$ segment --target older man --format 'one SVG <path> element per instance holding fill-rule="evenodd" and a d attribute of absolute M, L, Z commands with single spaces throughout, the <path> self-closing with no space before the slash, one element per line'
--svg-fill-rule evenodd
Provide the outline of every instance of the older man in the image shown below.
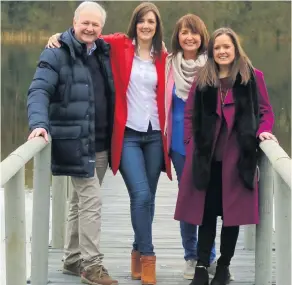
<path fill-rule="evenodd" d="M 81 275 L 82 283 L 107 285 L 119 283 L 111 279 L 102 263 L 103 256 L 100 251 L 101 209 L 101 200 L 100 185 L 108 165 L 108 153 L 113 123 L 114 101 L 114 88 L 109 56 L 110 46 L 99 38 L 106 19 L 106 13 L 100 5 L 94 2 L 84 2 L 76 9 L 73 21 L 73 27 L 60 36 L 61 48 L 51 49 L 45 49 L 41 55 L 34 77 L 29 89 L 27 102 L 29 123 L 31 131 L 29 139 L 38 136 L 43 136 L 47 141 L 49 132 L 52 138 L 52 175 L 64 175 L 71 176 L 73 189 L 69 210 L 63 274 Z"/>

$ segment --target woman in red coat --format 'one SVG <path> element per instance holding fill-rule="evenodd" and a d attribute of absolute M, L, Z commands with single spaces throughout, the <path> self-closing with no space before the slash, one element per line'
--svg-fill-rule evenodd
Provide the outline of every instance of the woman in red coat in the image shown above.
<path fill-rule="evenodd" d="M 221 236 L 220 258 L 217 263 L 216 274 L 210 285 L 224 285 L 230 282 L 229 266 L 235 250 L 240 225 L 257 224 L 259 220 L 258 205 L 257 162 L 257 152 L 258 140 L 272 139 L 277 141 L 272 132 L 274 117 L 268 96 L 262 72 L 254 68 L 240 45 L 237 35 L 230 28 L 221 28 L 214 32 L 208 44 L 208 58 L 204 67 L 200 70 L 196 83 L 188 98 L 185 109 L 184 138 L 186 149 L 186 159 L 180 185 L 175 215 L 175 219 L 193 224 L 199 225 L 198 248 L 198 260 L 191 285 L 209 285 L 208 268 L 210 255 L 216 234 L 216 226 L 217 216 L 221 216 L 223 221 Z"/>
<path fill-rule="evenodd" d="M 111 153 L 111 166 L 114 174 L 120 170 L 128 190 L 131 204 L 131 219 L 135 236 L 133 245 L 131 270 L 133 279 L 142 279 L 142 284 L 156 284 L 155 266 L 156 260 L 152 240 L 152 226 L 155 204 L 155 196 L 158 180 L 162 169 L 166 169 L 167 175 L 171 178 L 170 162 L 167 151 L 166 139 L 162 134 L 165 122 L 164 94 L 165 76 L 165 61 L 166 55 L 163 51 L 162 42 L 162 25 L 159 11 L 155 5 L 147 2 L 141 4 L 134 10 L 127 34 L 115 34 L 102 37 L 111 45 L 111 59 L 116 95 L 115 111 Z"/>

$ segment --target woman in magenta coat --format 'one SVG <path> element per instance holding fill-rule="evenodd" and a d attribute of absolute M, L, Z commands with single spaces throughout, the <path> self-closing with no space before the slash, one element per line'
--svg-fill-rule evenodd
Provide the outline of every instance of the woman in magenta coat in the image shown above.
<path fill-rule="evenodd" d="M 212 246 L 215 240 L 217 216 L 221 216 L 223 221 L 221 236 L 221 255 L 217 262 L 216 274 L 210 285 L 224 285 L 230 282 L 229 266 L 235 250 L 240 225 L 255 224 L 259 223 L 258 202 L 257 150 L 259 140 L 271 139 L 276 140 L 272 133 L 274 118 L 262 72 L 254 68 L 242 48 L 234 31 L 228 28 L 220 28 L 213 33 L 208 46 L 208 59 L 206 65 L 200 70 L 196 84 L 191 90 L 185 107 L 184 140 L 186 147 L 186 159 L 180 185 L 175 214 L 175 219 L 199 226 L 198 249 L 198 259 L 194 277 L 190 285 L 209 285 L 209 279 L 207 269 Z"/>

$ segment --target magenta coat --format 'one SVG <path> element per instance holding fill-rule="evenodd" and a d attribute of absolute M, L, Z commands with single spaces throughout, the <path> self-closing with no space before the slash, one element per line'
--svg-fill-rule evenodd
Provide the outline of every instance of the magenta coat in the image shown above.
<path fill-rule="evenodd" d="M 239 157 L 239 148 L 235 131 L 233 131 L 235 107 L 232 91 L 231 89 L 227 95 L 225 101 L 225 106 L 222 114 L 221 102 L 219 97 L 217 101 L 217 115 L 215 136 L 212 155 L 214 151 L 216 139 L 218 136 L 221 124 L 222 116 L 224 116 L 227 124 L 228 137 L 226 145 L 224 149 L 222 163 L 222 200 L 223 206 L 224 226 L 230 226 L 252 224 L 258 224 L 259 220 L 258 199 L 258 185 L 257 176 L 255 179 L 255 187 L 253 191 L 245 188 L 239 176 L 238 170 L 236 165 Z M 192 177 L 192 155 L 194 148 L 194 142 L 192 136 L 192 118 L 195 86 L 193 86 L 185 106 L 184 139 L 186 150 L 186 159 L 180 183 L 174 219 L 196 225 L 201 225 L 203 217 L 206 191 L 200 191 L 195 188 Z M 260 121 L 257 136 L 263 132 L 272 132 L 272 128 L 274 123 L 274 115 L 270 104 L 263 73 L 259 70 L 255 70 L 260 95 L 259 99 Z M 220 96 L 218 91 L 218 97 Z"/>

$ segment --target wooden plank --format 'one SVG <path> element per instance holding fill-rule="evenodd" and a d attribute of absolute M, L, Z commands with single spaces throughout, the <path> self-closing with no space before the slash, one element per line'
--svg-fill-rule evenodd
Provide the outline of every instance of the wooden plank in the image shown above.
<path fill-rule="evenodd" d="M 105 254 L 104 263 L 113 277 L 119 280 L 119 284 L 136 285 L 141 284 L 141 281 L 133 281 L 130 277 L 130 257 L 131 247 L 133 240 L 133 234 L 130 217 L 130 205 L 127 190 L 120 175 L 114 177 L 110 171 L 108 171 L 102 189 L 103 197 L 101 251 Z M 157 285 L 187 285 L 191 282 L 183 279 L 182 272 L 184 264 L 183 251 L 180 234 L 179 223 L 173 219 L 174 212 L 177 194 L 177 181 L 169 181 L 165 174 L 161 174 L 157 192 L 155 217 L 153 225 L 153 241 L 157 258 Z M 244 250 L 243 229 L 241 229 L 235 255 L 231 263 L 230 269 L 236 280 L 230 284 L 235 285 L 250 285 L 254 284 L 255 267 L 255 256 L 253 251 L 248 251 Z M 72 276 L 65 275 L 61 273 L 62 263 L 62 251 L 51 249 L 49 253 L 49 280 L 51 285 L 72 284 L 80 284 L 80 278 Z M 216 237 L 217 254 L 219 257 L 219 251 L 221 223 L 218 218 L 217 239 Z"/>

